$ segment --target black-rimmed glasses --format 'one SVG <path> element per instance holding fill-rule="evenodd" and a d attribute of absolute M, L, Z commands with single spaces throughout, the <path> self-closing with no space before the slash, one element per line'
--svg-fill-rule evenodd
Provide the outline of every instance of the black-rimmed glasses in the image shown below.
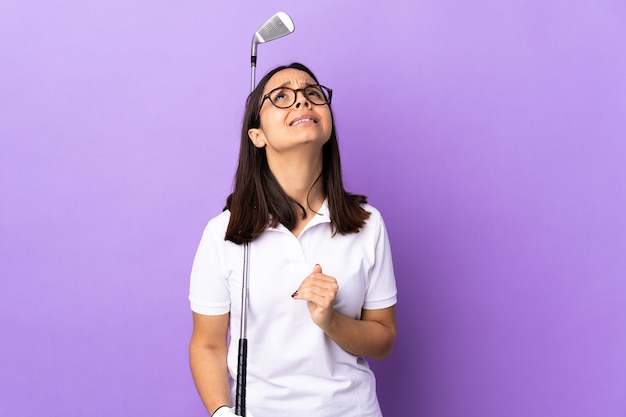
<path fill-rule="evenodd" d="M 294 89 L 287 87 L 280 87 L 272 90 L 262 97 L 257 114 L 257 121 L 259 116 L 260 110 L 264 102 L 268 99 L 275 107 L 283 109 L 289 108 L 297 102 L 297 93 L 301 92 L 306 99 L 311 103 L 315 105 L 323 105 L 331 103 L 332 95 L 332 91 L 331 89 L 321 85 L 310 85 L 301 89 Z"/>

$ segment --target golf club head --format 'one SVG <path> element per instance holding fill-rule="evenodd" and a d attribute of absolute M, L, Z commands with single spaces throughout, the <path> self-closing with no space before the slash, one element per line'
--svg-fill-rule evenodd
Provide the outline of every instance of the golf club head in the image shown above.
<path fill-rule="evenodd" d="M 257 31 L 253 36 L 252 45 L 252 57 L 256 57 L 256 47 L 258 44 L 268 42 L 279 38 L 294 32 L 295 26 L 291 18 L 285 12 L 278 12 L 266 21 Z"/>

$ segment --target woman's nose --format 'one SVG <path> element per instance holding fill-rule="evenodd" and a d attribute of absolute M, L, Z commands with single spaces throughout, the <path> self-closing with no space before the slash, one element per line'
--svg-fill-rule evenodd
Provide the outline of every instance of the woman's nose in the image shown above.
<path fill-rule="evenodd" d="M 303 91 L 299 90 L 295 92 L 296 96 L 296 100 L 295 107 L 298 108 L 302 105 L 304 105 L 308 107 L 311 107 L 311 103 L 306 97 Z"/>

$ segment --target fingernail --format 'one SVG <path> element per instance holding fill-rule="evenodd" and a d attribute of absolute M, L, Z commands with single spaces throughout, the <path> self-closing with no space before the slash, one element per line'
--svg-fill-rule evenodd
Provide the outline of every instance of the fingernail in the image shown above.
<path fill-rule="evenodd" d="M 297 296 L 298 295 L 298 291 L 297 290 L 290 296 L 293 298 Z"/>

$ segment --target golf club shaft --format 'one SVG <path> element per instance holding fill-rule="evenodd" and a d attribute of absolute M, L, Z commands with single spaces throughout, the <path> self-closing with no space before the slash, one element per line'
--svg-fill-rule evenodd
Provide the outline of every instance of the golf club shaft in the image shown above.
<path fill-rule="evenodd" d="M 251 92 L 254 90 L 255 86 L 255 81 L 256 57 L 252 57 L 251 74 Z"/>

